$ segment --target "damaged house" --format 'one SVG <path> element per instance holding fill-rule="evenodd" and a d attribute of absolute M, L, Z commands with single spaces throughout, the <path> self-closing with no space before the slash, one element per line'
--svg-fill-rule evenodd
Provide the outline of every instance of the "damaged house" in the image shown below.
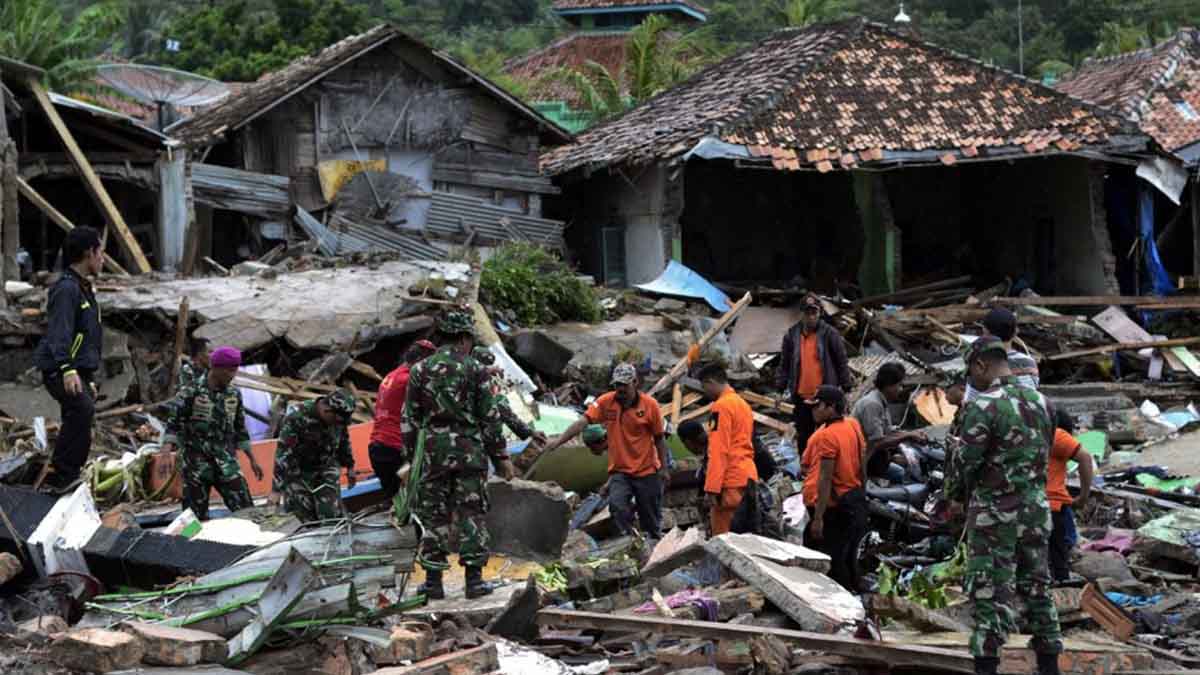
<path fill-rule="evenodd" d="M 882 293 L 927 280 L 970 274 L 981 278 L 1010 279 L 1049 294 L 1115 294 L 1136 229 L 1137 193 L 1153 189 L 1134 175 L 1139 162 L 1160 154 L 1152 140 L 1128 120 L 1082 100 L 861 18 L 783 31 L 698 73 L 686 82 L 542 155 L 542 166 L 564 191 L 548 204 L 548 215 L 573 222 L 567 240 L 584 270 L 612 286 L 649 282 L 674 258 L 714 282 L 801 282 L 811 288 L 860 286 L 863 293 Z"/>
<path fill-rule="evenodd" d="M 1200 166 L 1200 29 L 1186 28 L 1156 46 L 1112 57 L 1086 60 L 1078 69 L 1056 86 L 1059 90 L 1104 107 L 1134 122 L 1183 165 L 1192 178 L 1186 190 L 1183 173 L 1163 166 L 1158 173 L 1175 174 L 1169 194 L 1158 197 L 1149 205 L 1155 209 L 1155 230 L 1165 269 L 1180 275 L 1200 276 L 1200 190 L 1196 189 L 1196 176 Z"/>
<path fill-rule="evenodd" d="M 371 250 L 396 251 L 425 260 L 444 258 L 453 245 L 487 247 L 509 239 L 561 245 L 562 222 L 543 217 L 542 199 L 559 191 L 538 169 L 538 156 L 546 147 L 572 140 L 567 132 L 443 52 L 427 46 L 391 26 L 384 25 L 346 39 L 241 88 L 235 97 L 169 127 L 167 133 L 191 154 L 190 178 L 197 213 L 188 260 L 210 255 L 218 261 L 236 261 L 264 252 L 302 232 L 327 255 Z"/>

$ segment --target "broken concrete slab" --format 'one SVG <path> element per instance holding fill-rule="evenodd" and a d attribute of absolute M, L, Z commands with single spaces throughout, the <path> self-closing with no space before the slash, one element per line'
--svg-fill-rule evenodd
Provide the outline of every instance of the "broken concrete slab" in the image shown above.
<path fill-rule="evenodd" d="M 513 336 L 513 356 L 542 374 L 558 377 L 574 355 L 572 350 L 561 344 L 551 337 L 540 331 L 526 331 Z"/>
<path fill-rule="evenodd" d="M 227 652 L 225 640 L 219 636 L 206 632 L 182 628 L 136 622 L 132 622 L 124 625 L 126 631 L 138 637 L 143 642 L 145 662 L 153 665 L 176 666 L 188 666 L 206 663 L 218 663 L 224 660 Z"/>
<path fill-rule="evenodd" d="M 694 527 L 684 530 L 675 527 L 663 537 L 655 547 L 641 572 L 642 578 L 655 578 L 664 576 L 679 568 L 700 560 L 706 553 L 703 544 L 708 540 L 700 527 Z"/>
<path fill-rule="evenodd" d="M 222 569 L 251 552 L 255 547 L 193 540 L 139 529 L 115 530 L 99 527 L 83 550 L 85 559 L 94 576 L 105 579 L 108 584 L 150 588 L 168 584 L 180 577 L 201 575 Z"/>
<path fill-rule="evenodd" d="M 927 608 L 907 598 L 875 594 L 870 597 L 870 606 L 875 615 L 902 621 L 907 625 L 923 632 L 970 632 L 970 626 L 940 611 Z"/>
<path fill-rule="evenodd" d="M 486 484 L 491 505 L 486 521 L 495 552 L 541 560 L 558 559 L 569 531 L 571 507 L 562 488 L 554 484 L 516 479 L 510 481 L 494 478 Z"/>
<path fill-rule="evenodd" d="M 140 662 L 143 656 L 143 646 L 137 637 L 124 632 L 94 628 L 86 628 L 68 632 L 56 637 L 50 646 L 49 655 L 54 662 L 65 667 L 84 671 L 105 673 L 131 667 Z"/>
<path fill-rule="evenodd" d="M 17 624 L 17 628 L 22 631 L 44 635 L 51 636 L 66 632 L 70 627 L 62 617 L 55 615 L 43 615 L 22 622 Z"/>
<path fill-rule="evenodd" d="M 523 591 L 524 586 L 519 584 L 508 584 L 495 588 L 492 594 L 473 599 L 468 599 L 457 593 L 441 600 L 434 600 L 421 607 L 404 613 L 405 617 L 433 624 L 449 619 L 454 620 L 460 617 L 474 627 L 483 628 L 497 615 L 504 610 L 513 595 Z"/>
<path fill-rule="evenodd" d="M 745 581 L 759 590 L 806 631 L 832 633 L 865 617 L 865 611 L 859 599 L 828 577 L 812 568 L 828 570 L 829 557 L 817 551 L 755 535 L 743 534 L 724 534 L 709 541 L 704 547 L 725 566 Z"/>
<path fill-rule="evenodd" d="M 357 266 L 283 274 L 270 280 L 259 277 L 214 277 L 154 283 L 142 281 L 115 292 L 99 292 L 99 300 L 105 311 L 143 312 L 159 310 L 174 318 L 181 297 L 189 297 L 190 310 L 203 324 L 195 334 L 216 344 L 229 344 L 245 351 L 283 337 L 295 348 L 327 350 L 352 343 L 357 336 L 368 336 L 377 326 L 428 312 L 431 305 L 410 298 L 407 288 L 435 276 L 467 289 L 472 274 L 468 264 L 419 261 L 405 262 L 393 261 L 370 267 Z"/>
<path fill-rule="evenodd" d="M 1134 545 L 1134 550 L 1146 556 L 1167 558 L 1194 565 L 1200 565 L 1200 547 L 1189 541 L 1189 536 L 1200 530 L 1200 509 L 1180 507 L 1161 517 L 1147 523 L 1137 530 Z"/>
<path fill-rule="evenodd" d="M 488 633 L 516 640 L 530 642 L 538 636 L 536 616 L 541 607 L 543 598 L 534 576 L 530 575 L 522 592 L 513 594 L 503 610 L 488 623 L 485 629 Z"/>
<path fill-rule="evenodd" d="M 390 632 L 386 632 L 386 645 L 372 644 L 368 651 L 375 665 L 392 665 L 423 660 L 430 656 L 436 636 L 432 627 L 428 624 L 420 622 L 406 622 L 398 626 L 393 627 Z"/>

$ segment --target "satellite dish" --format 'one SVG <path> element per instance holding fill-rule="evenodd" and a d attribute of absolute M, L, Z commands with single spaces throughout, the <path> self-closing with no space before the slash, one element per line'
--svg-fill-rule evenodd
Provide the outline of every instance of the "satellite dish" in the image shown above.
<path fill-rule="evenodd" d="M 104 64 L 97 67 L 97 76 L 102 82 L 123 94 L 139 101 L 156 104 L 158 116 L 158 130 L 162 131 L 165 126 L 164 112 L 167 106 L 177 106 L 198 107 L 212 105 L 226 98 L 231 91 L 224 83 L 196 74 L 159 66 L 132 64 Z"/>

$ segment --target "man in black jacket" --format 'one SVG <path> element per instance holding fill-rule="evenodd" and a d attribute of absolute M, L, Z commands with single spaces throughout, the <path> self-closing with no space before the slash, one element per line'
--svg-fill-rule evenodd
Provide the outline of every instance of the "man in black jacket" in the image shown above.
<path fill-rule="evenodd" d="M 51 472 L 42 483 L 50 490 L 65 490 L 77 479 L 90 451 L 95 392 L 92 383 L 96 372 L 101 365 L 102 337 L 100 310 L 88 277 L 98 274 L 104 260 L 99 234 L 91 227 L 78 227 L 69 232 L 63 244 L 63 260 L 67 267 L 49 292 L 47 308 L 48 322 L 47 332 L 38 345 L 34 355 L 35 365 L 42 371 L 44 384 L 61 407 L 61 423 L 51 463 Z"/>
<path fill-rule="evenodd" d="M 789 329 L 783 338 L 776 380 L 784 396 L 790 396 L 794 409 L 794 423 L 798 434 L 795 440 L 798 453 L 802 455 L 809 439 L 816 427 L 812 415 L 812 408 L 803 402 L 812 398 L 820 386 L 829 385 L 849 392 L 854 386 L 842 337 L 834 328 L 821 319 L 822 311 L 820 300 L 815 294 L 808 293 L 803 300 L 804 317 Z"/>

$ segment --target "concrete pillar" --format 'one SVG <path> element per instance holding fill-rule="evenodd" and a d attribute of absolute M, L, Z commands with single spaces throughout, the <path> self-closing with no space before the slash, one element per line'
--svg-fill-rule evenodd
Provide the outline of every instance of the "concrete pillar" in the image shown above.
<path fill-rule="evenodd" d="M 156 218 L 159 249 L 157 253 L 162 270 L 179 270 L 183 257 L 186 234 L 190 225 L 195 219 L 191 197 L 191 185 L 188 173 L 187 152 L 181 149 L 176 149 L 164 153 L 155 166 L 159 187 Z"/>
<path fill-rule="evenodd" d="M 9 174 L 9 148 L 12 144 L 8 136 L 5 106 L 6 102 L 4 94 L 0 91 L 0 206 L 0 261 L 0 308 L 7 308 L 8 302 L 5 285 L 9 268 L 17 269 L 15 262 L 17 248 L 19 247 L 19 223 L 16 216 L 17 202 L 15 179 L 15 147 L 12 151 L 12 163 L 13 173 Z M 10 200 L 12 204 L 10 217 Z"/>

